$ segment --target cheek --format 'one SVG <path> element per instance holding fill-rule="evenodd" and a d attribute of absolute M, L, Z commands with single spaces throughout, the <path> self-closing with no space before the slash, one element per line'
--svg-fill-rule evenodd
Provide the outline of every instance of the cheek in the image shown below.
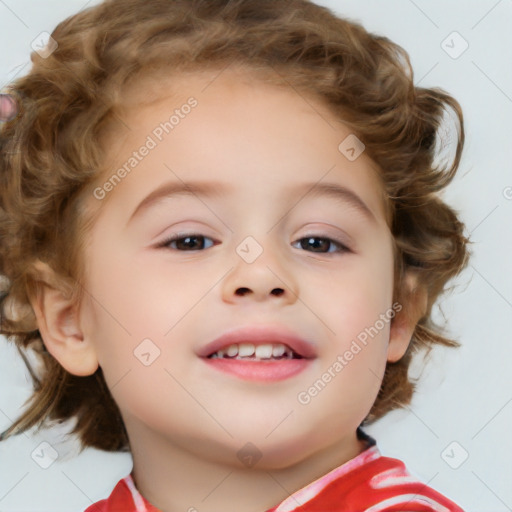
<path fill-rule="evenodd" d="M 89 328 L 89 334 L 95 343 L 99 361 L 108 381 L 115 383 L 135 364 L 140 366 L 139 355 L 150 353 L 150 358 L 159 356 L 159 361 L 177 360 L 181 355 L 172 352 L 172 347 L 187 336 L 187 315 L 196 313 L 197 304 L 225 272 L 221 269 L 214 269 L 191 262 L 179 265 L 174 264 L 163 254 L 142 253 L 137 254 L 119 248 L 119 244 L 108 245 L 108 240 L 104 240 L 101 251 L 91 251 L 85 286 L 89 300 L 83 324 Z"/>
<path fill-rule="evenodd" d="M 329 330 L 332 338 L 341 348 L 346 341 L 355 338 L 367 328 L 371 328 L 376 322 L 379 331 L 385 330 L 380 320 L 383 314 L 389 313 L 392 304 L 393 282 L 393 265 L 391 249 L 377 253 L 373 252 L 367 256 L 353 255 L 347 256 L 346 260 L 329 272 L 320 273 L 316 272 L 304 273 L 304 279 L 301 283 L 302 302 L 316 315 L 310 315 L 313 320 Z"/>
<path fill-rule="evenodd" d="M 109 244 L 108 239 L 98 237 L 90 251 L 91 255 L 89 262 L 86 285 L 96 299 L 97 305 L 109 316 L 111 321 L 135 338 L 155 336 L 162 336 L 202 297 L 215 282 L 212 278 L 212 273 L 200 266 L 195 266 L 193 262 L 178 265 L 165 257 L 165 249 L 141 249 L 136 253 L 132 247 L 121 247 L 121 242 Z"/>
<path fill-rule="evenodd" d="M 83 311 L 83 319 L 89 335 L 94 340 L 97 356 L 110 392 L 124 414 L 142 418 L 150 424 L 163 427 L 174 420 L 171 412 L 178 407 L 185 411 L 190 405 L 190 398 L 177 383 L 187 380 L 179 371 L 183 365 L 180 353 L 171 347 L 172 339 L 179 343 L 186 331 L 180 323 L 173 327 L 184 314 L 178 304 L 168 300 L 174 293 L 163 294 L 167 289 L 162 282 L 143 272 L 130 272 L 120 258 L 114 266 L 108 265 L 108 258 L 103 258 L 104 265 L 100 268 L 91 268 L 89 283 L 96 296 L 87 301 Z M 108 274 L 108 282 L 104 279 Z"/>
<path fill-rule="evenodd" d="M 358 336 L 335 337 L 336 346 L 325 357 L 320 371 L 301 390 L 296 399 L 301 404 L 305 417 L 320 419 L 330 428 L 319 434 L 329 437 L 335 432 L 350 431 L 358 426 L 367 415 L 375 401 L 380 388 L 386 364 L 386 350 L 389 333 L 389 324 L 385 324 L 381 330 L 371 328 L 363 329 Z"/>
<path fill-rule="evenodd" d="M 337 272 L 331 272 L 327 278 L 315 277 L 315 281 L 308 284 L 306 290 L 316 290 L 310 296 L 303 299 L 318 315 L 316 322 L 326 333 L 329 344 L 326 351 L 326 368 L 330 373 L 318 375 L 320 388 L 327 380 L 329 390 L 321 397 L 326 408 L 329 402 L 338 404 L 338 396 L 342 396 L 343 407 L 354 408 L 354 415 L 366 414 L 378 392 L 386 363 L 391 321 L 395 314 L 392 305 L 393 265 L 391 246 L 389 250 L 371 251 L 364 257 L 357 255 L 346 261 L 346 265 Z M 381 246 L 386 247 L 385 241 L 380 241 Z"/>

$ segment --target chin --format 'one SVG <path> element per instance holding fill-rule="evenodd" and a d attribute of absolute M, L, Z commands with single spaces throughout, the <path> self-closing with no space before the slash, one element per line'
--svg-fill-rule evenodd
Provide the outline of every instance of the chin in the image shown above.
<path fill-rule="evenodd" d="M 246 450 L 251 456 L 251 450 L 255 450 L 256 456 L 260 458 L 255 465 L 257 469 L 264 470 L 278 470 L 287 468 L 301 462 L 315 452 L 322 450 L 323 445 L 311 435 L 303 432 L 294 434 L 284 429 L 278 433 L 276 431 L 266 438 L 264 437 L 269 433 L 255 437 L 256 441 L 251 441 L 250 444 L 244 443 L 242 447 L 237 450 L 237 458 L 242 460 Z"/>

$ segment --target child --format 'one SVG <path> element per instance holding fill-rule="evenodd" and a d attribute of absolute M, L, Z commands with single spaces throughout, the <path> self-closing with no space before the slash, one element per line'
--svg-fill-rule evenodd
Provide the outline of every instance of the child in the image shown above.
<path fill-rule="evenodd" d="M 59 24 L 42 54 L 33 53 L 33 69 L 8 91 L 17 104 L 17 116 L 5 121 L 1 132 L 0 273 L 4 276 L 1 331 L 21 347 L 34 349 L 43 364 L 34 373 L 35 391 L 29 407 L 3 435 L 4 439 L 49 420 L 75 419 L 74 431 L 83 445 L 113 451 L 131 449 L 134 471 L 118 483 L 109 498 L 88 507 L 87 512 L 140 511 L 325 511 L 461 511 L 453 502 L 411 476 L 400 460 L 384 457 L 360 427 L 409 402 L 413 389 L 407 370 L 415 351 L 438 344 L 456 346 L 432 325 L 431 308 L 447 284 L 467 264 L 467 241 L 456 213 L 437 196 L 457 171 L 464 140 L 462 115 L 458 103 L 443 91 L 414 87 L 408 56 L 399 46 L 306 0 L 107 0 Z M 454 112 L 458 130 L 452 163 L 438 165 L 438 129 L 446 111 Z"/>

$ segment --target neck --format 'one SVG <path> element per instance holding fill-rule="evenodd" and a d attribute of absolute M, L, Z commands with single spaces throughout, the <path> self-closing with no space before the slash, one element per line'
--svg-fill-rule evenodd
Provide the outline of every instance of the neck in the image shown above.
<path fill-rule="evenodd" d="M 219 512 L 264 512 L 276 506 L 293 493 L 358 455 L 366 448 L 365 443 L 358 440 L 355 432 L 333 445 L 327 447 L 285 467 L 263 464 L 264 457 L 252 467 L 221 461 L 214 455 L 217 451 L 195 445 L 192 450 L 182 443 L 178 445 L 148 429 L 143 424 L 128 420 L 127 426 L 134 463 L 132 475 L 138 490 L 150 503 L 164 512 Z"/>

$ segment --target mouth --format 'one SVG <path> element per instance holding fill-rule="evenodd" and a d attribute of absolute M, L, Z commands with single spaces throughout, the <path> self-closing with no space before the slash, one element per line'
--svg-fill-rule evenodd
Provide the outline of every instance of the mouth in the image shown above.
<path fill-rule="evenodd" d="M 282 329 L 268 328 L 261 326 L 251 326 L 230 331 L 202 347 L 198 350 L 197 355 L 212 368 L 245 380 L 270 381 L 282 380 L 293 376 L 307 368 L 312 360 L 316 358 L 316 353 L 314 344 L 299 337 L 289 331 Z"/>
<path fill-rule="evenodd" d="M 288 346 L 281 343 L 269 343 L 257 345 L 250 343 L 242 343 L 238 344 L 230 344 L 227 348 L 218 350 L 207 357 L 213 359 L 219 358 L 224 359 L 250 360 L 255 361 L 271 361 L 287 359 L 302 359 L 303 357 Z"/>

